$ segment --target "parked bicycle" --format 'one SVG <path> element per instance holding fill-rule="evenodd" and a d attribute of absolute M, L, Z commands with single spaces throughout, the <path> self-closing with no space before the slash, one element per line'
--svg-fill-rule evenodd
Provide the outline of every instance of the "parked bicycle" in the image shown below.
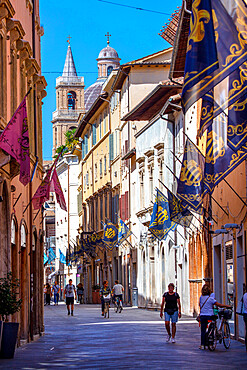
<path fill-rule="evenodd" d="M 208 347 L 210 351 L 214 351 L 216 349 L 217 341 L 220 343 L 224 342 L 223 343 L 226 349 L 229 349 L 230 345 L 230 329 L 228 321 L 232 316 L 232 310 L 230 309 L 219 309 L 218 314 L 220 321 L 218 328 L 217 325 L 217 316 L 215 316 L 215 320 L 210 320 L 208 324 L 206 333 L 207 343 Z"/>
<path fill-rule="evenodd" d="M 109 318 L 109 311 L 111 296 L 110 294 L 106 296 L 103 296 L 104 302 L 104 317 L 107 318 L 105 317 Z"/>
<path fill-rule="evenodd" d="M 114 309 L 117 314 L 117 312 L 121 313 L 122 309 L 123 309 L 122 302 L 120 298 L 121 297 L 116 296 L 114 303 Z"/>

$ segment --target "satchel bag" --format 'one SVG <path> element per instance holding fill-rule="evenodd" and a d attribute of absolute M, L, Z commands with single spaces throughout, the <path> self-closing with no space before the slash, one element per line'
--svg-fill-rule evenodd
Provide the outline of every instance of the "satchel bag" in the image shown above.
<path fill-rule="evenodd" d="M 200 312 L 201 310 L 209 298 L 209 296 L 200 308 Z M 196 318 L 196 319 L 200 324 L 200 313 Z"/>
<path fill-rule="evenodd" d="M 236 311 L 236 314 L 241 315 L 245 314 L 244 313 L 243 302 L 243 296 L 240 301 L 238 303 Z"/>

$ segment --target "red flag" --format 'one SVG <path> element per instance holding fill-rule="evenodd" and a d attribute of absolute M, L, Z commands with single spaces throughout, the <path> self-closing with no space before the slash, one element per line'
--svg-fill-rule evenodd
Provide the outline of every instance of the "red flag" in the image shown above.
<path fill-rule="evenodd" d="M 30 181 L 30 167 L 29 144 L 29 137 L 27 121 L 26 96 L 25 97 L 17 109 L 6 127 L 2 133 L 0 137 L 0 148 L 7 152 L 10 155 L 20 164 L 20 173 L 19 180 L 23 185 L 27 185 Z"/>
<path fill-rule="evenodd" d="M 57 201 L 62 209 L 66 211 L 67 211 L 66 203 L 59 179 L 55 168 L 52 175 L 51 182 L 50 191 L 53 192 L 53 191 L 55 192 Z"/>
<path fill-rule="evenodd" d="M 39 209 L 45 201 L 49 200 L 50 194 L 50 185 L 51 187 L 50 178 L 51 174 L 53 166 L 52 166 L 47 173 L 46 177 L 45 177 L 40 186 L 39 186 L 32 199 L 33 207 L 35 209 Z"/>

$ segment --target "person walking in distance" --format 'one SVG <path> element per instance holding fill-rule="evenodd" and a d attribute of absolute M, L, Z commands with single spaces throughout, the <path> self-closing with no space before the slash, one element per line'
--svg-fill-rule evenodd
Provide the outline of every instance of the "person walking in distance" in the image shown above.
<path fill-rule="evenodd" d="M 46 286 L 46 294 L 45 292 L 46 296 L 46 305 L 50 305 L 51 297 L 52 293 L 51 291 L 51 287 L 49 283 L 47 283 Z"/>
<path fill-rule="evenodd" d="M 69 284 L 66 285 L 64 291 L 64 297 L 66 297 L 66 303 L 68 311 L 68 315 L 70 315 L 70 304 L 71 306 L 71 316 L 73 316 L 74 308 L 74 298 L 76 298 L 76 291 L 75 287 L 72 283 L 72 279 L 69 279 Z"/>
<path fill-rule="evenodd" d="M 58 305 L 59 297 L 60 288 L 57 282 L 55 280 L 55 282 L 52 288 L 52 291 L 54 295 L 54 305 Z"/>
<path fill-rule="evenodd" d="M 84 289 L 82 283 L 79 283 L 77 286 L 77 295 L 79 303 L 82 304 L 82 299 L 84 291 Z"/>
<path fill-rule="evenodd" d="M 174 292 L 174 285 L 175 284 L 171 283 L 168 286 L 168 292 L 163 293 L 163 296 L 160 313 L 160 316 L 162 319 L 163 315 L 163 308 L 164 310 L 165 318 L 165 324 L 167 332 L 167 342 L 170 342 L 175 343 L 176 325 L 178 318 L 181 318 L 181 310 L 180 297 L 178 293 Z M 170 320 L 172 324 L 172 333 L 171 335 L 170 326 Z M 164 308 L 164 304 L 165 306 L 165 310 Z"/>

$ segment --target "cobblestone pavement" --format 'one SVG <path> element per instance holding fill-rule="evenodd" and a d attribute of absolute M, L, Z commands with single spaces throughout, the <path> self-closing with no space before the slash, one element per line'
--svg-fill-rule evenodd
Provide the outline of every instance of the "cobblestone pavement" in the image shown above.
<path fill-rule="evenodd" d="M 0 359 L 0 369 L 65 369 L 72 368 L 79 369 L 102 368 L 107 369 L 111 368 L 120 369 L 208 369 L 247 369 L 247 356 L 244 345 L 236 341 L 232 341 L 230 349 L 226 351 L 222 344 L 218 344 L 215 352 L 201 351 L 198 348 L 200 340 L 200 331 L 194 318 L 182 317 L 177 326 L 176 344 L 166 343 L 164 321 L 159 318 L 159 312 L 126 307 L 121 314 L 115 312 L 111 308 L 109 320 L 101 317 L 100 305 L 76 305 L 73 317 L 67 315 L 66 307 L 63 303 L 57 306 L 45 306 L 45 328 L 46 334 L 38 340 L 30 343 L 17 349 L 13 360 L 6 360 Z"/>

